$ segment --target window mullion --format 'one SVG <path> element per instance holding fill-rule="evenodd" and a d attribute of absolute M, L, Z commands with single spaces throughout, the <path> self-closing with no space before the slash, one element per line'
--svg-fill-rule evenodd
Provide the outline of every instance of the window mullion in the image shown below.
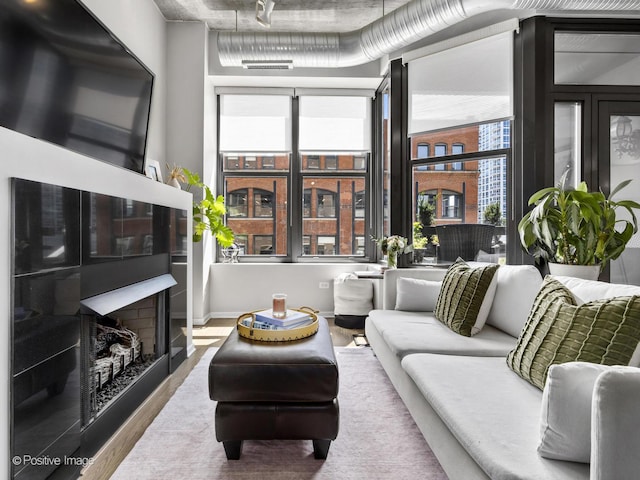
<path fill-rule="evenodd" d="M 292 146 L 291 165 L 289 177 L 290 187 L 290 198 L 288 207 L 289 215 L 289 241 L 291 262 L 298 262 L 302 256 L 303 252 L 302 236 L 303 226 L 303 210 L 302 201 L 303 189 L 302 184 L 303 180 L 301 172 L 301 156 L 299 150 L 299 97 L 293 97 L 292 104 Z"/>

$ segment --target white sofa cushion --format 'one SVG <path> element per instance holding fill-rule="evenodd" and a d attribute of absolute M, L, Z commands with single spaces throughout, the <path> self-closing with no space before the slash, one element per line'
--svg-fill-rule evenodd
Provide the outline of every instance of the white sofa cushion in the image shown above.
<path fill-rule="evenodd" d="M 517 338 L 520 334 L 528 317 L 532 305 L 542 283 L 542 277 L 537 268 L 531 265 L 501 265 L 497 273 L 497 287 L 490 312 L 488 316 L 487 323 Z"/>
<path fill-rule="evenodd" d="M 492 357 L 450 356 L 431 354 L 407 355 L 401 362 L 402 367 L 411 378 L 429 403 L 465 449 L 492 480 L 524 480 L 589 479 L 589 466 L 584 464 L 550 460 L 540 457 L 536 450 L 539 440 L 540 410 L 543 392 L 519 378 L 508 369 L 503 358 Z"/>
<path fill-rule="evenodd" d="M 397 289 L 395 310 L 430 312 L 434 310 L 442 282 L 440 281 L 434 281 L 411 278 L 399 277 L 397 280 Z"/>
<path fill-rule="evenodd" d="M 548 275 L 565 285 L 572 293 L 578 305 L 597 300 L 617 297 L 622 296 L 640 295 L 640 286 L 621 284 L 615 284 L 599 281 L 581 279 L 573 277 Z"/>
<path fill-rule="evenodd" d="M 516 339 L 505 333 L 491 326 L 485 326 L 482 331 L 472 337 L 467 337 L 454 333 L 445 325 L 440 322 L 431 314 L 423 312 L 412 312 L 389 310 L 372 310 L 367 319 L 366 329 L 375 329 L 384 340 L 392 352 L 400 358 L 413 353 L 436 353 L 447 355 L 499 356 L 504 358 L 515 345 Z"/>

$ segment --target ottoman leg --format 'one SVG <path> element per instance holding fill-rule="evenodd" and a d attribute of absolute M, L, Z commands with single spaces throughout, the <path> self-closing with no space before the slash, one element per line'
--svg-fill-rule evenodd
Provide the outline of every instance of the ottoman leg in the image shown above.
<path fill-rule="evenodd" d="M 312 439 L 314 451 L 314 459 L 327 459 L 328 451 L 332 440 L 322 439 Z"/>
<path fill-rule="evenodd" d="M 239 441 L 223 441 L 223 445 L 225 450 L 226 456 L 228 460 L 239 460 L 241 455 L 243 441 L 241 440 Z"/>

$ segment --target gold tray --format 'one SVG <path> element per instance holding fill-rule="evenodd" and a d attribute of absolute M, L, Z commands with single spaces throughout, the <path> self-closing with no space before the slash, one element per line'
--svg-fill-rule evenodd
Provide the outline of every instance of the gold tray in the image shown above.
<path fill-rule="evenodd" d="M 316 311 L 308 307 L 302 307 L 292 310 L 308 313 L 311 317 L 313 323 L 296 328 L 277 330 L 265 330 L 252 327 L 255 320 L 255 314 L 261 310 L 245 313 L 239 316 L 237 320 L 237 331 L 240 336 L 252 340 L 267 342 L 281 342 L 299 340 L 309 337 L 317 333 L 319 326 L 318 316 Z M 247 318 L 252 318 L 251 326 L 246 326 L 241 322 Z"/>

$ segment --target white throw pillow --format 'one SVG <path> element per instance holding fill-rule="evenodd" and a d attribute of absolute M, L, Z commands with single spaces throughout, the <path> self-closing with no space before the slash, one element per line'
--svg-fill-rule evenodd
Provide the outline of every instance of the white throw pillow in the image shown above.
<path fill-rule="evenodd" d="M 542 277 L 537 268 L 531 265 L 502 265 L 496 273 L 497 281 L 497 288 L 486 323 L 495 327 L 517 338 L 520 334 L 528 317 L 535 298 L 542 284 Z"/>
<path fill-rule="evenodd" d="M 441 281 L 432 281 L 412 278 L 398 277 L 396 284 L 396 302 L 395 309 L 406 311 L 421 311 L 430 312 L 434 310 L 442 283 Z"/>
<path fill-rule="evenodd" d="M 584 463 L 590 463 L 591 441 L 591 410 L 594 385 L 599 375 L 605 371 L 612 369 L 624 369 L 630 367 L 611 366 L 582 362 L 569 362 L 561 364 L 552 365 L 549 370 L 542 398 L 541 421 L 541 439 L 537 450 L 541 456 L 546 458 Z"/>

